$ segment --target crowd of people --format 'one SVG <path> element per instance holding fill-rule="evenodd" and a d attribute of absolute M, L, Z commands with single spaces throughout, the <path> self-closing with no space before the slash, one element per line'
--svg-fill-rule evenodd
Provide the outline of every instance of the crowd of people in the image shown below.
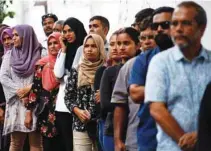
<path fill-rule="evenodd" d="M 55 14 L 46 14 L 42 16 L 42 26 L 46 36 L 45 41 L 39 41 L 32 26 L 23 24 L 10 27 L 4 24 L 0 25 L 1 62 L 0 77 L 0 151 L 113 151 L 211 151 L 211 121 L 211 105 L 210 101 L 211 87 L 211 51 L 204 48 L 201 42 L 207 23 L 207 16 L 205 10 L 198 3 L 191 1 L 180 2 L 175 8 L 165 6 L 154 9 L 148 8 L 139 11 L 135 16 L 135 20 L 130 27 L 124 27 L 116 30 L 111 36 L 107 37 L 110 27 L 108 19 L 102 16 L 93 16 L 89 21 L 89 32 L 87 33 L 82 22 L 78 18 L 71 17 L 65 20 L 59 20 Z"/>

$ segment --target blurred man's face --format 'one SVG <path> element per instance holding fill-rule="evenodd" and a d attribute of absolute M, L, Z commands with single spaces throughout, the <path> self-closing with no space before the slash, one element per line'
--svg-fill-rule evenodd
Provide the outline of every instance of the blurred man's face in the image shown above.
<path fill-rule="evenodd" d="M 54 20 L 53 18 L 49 17 L 47 18 L 45 18 L 43 22 L 43 29 L 47 37 L 53 32 Z"/>
<path fill-rule="evenodd" d="M 170 25 L 171 21 L 172 13 L 167 12 L 164 12 L 154 15 L 153 20 L 152 29 L 154 32 L 155 37 L 158 34 L 162 34 L 160 33 L 166 34 L 170 36 Z"/>
<path fill-rule="evenodd" d="M 105 26 L 104 28 L 100 20 L 95 20 L 97 19 L 90 21 L 89 26 L 89 33 L 92 33 L 100 35 L 103 39 L 104 41 L 106 38 L 106 36 L 108 32 L 108 30 Z"/>
<path fill-rule="evenodd" d="M 180 7 L 176 9 L 175 10 L 172 17 L 171 34 L 173 40 L 175 44 L 177 44 L 181 49 L 188 48 L 189 48 L 196 45 L 196 43 L 200 43 L 202 37 L 205 29 L 205 26 L 199 26 L 196 21 L 195 18 L 196 14 L 196 10 L 193 8 Z"/>
<path fill-rule="evenodd" d="M 60 32 L 61 33 L 63 29 L 61 28 L 64 27 L 60 24 L 58 24 L 54 23 L 53 30 L 53 32 Z"/>
<path fill-rule="evenodd" d="M 143 51 L 150 50 L 156 47 L 156 43 L 154 39 L 154 35 L 152 29 L 150 28 L 145 29 L 147 30 L 141 31 L 139 39 L 140 39 L 141 47 L 141 48 Z"/>

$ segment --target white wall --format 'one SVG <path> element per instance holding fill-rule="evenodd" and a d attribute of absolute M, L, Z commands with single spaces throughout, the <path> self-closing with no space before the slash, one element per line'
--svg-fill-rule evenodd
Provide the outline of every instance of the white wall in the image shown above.
<path fill-rule="evenodd" d="M 48 8 L 48 12 L 56 13 L 59 18 L 64 20 L 68 17 L 75 17 L 83 22 L 87 31 L 88 29 L 89 18 L 94 15 L 102 15 L 108 18 L 110 22 L 111 26 L 110 30 L 109 35 L 118 28 L 126 26 L 130 26 L 134 19 L 135 14 L 140 10 L 147 7 L 156 8 L 162 6 L 169 6 L 174 7 L 183 0 L 47 0 Z M 13 19 L 6 18 L 4 22 L 12 26 L 23 23 L 29 24 L 33 26 L 36 32 L 39 39 L 41 40 L 45 37 L 42 29 L 41 22 L 41 17 L 44 13 L 44 7 L 38 6 L 34 6 L 35 0 L 14 0 L 14 4 L 10 8 L 10 10 L 15 10 L 16 14 L 15 18 Z M 205 47 L 211 49 L 211 41 L 210 43 L 211 35 L 211 0 L 204 1 L 200 0 L 194 0 L 203 6 L 207 13 L 208 19 L 208 25 L 204 36 L 202 42 Z"/>

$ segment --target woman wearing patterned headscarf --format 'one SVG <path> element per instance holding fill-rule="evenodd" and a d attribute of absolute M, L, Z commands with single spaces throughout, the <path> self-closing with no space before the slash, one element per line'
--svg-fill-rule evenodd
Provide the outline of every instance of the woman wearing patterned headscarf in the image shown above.
<path fill-rule="evenodd" d="M 35 64 L 40 58 L 41 50 L 41 46 L 38 41 L 35 33 L 32 27 L 28 25 L 18 25 L 13 28 L 13 35 L 14 47 L 10 50 L 8 50 L 4 56 L 1 68 L 0 75 L 0 80 L 2 84 L 5 93 L 6 101 L 6 106 L 4 126 L 3 135 L 11 134 L 11 140 L 10 151 L 22 150 L 22 148 L 27 134 L 29 135 L 30 145 L 31 150 L 42 151 L 42 139 L 40 133 L 36 132 L 36 117 L 33 111 L 32 115 L 34 120 L 31 129 L 25 128 L 24 121 L 25 117 L 32 113 L 27 112 L 27 110 L 24 105 L 24 98 L 28 93 L 31 88 L 31 86 L 35 69 Z"/>
<path fill-rule="evenodd" d="M 83 46 L 83 54 L 82 59 L 77 70 L 73 68 L 70 71 L 70 76 L 69 76 L 65 91 L 65 103 L 68 109 L 73 115 L 73 134 L 74 150 L 92 151 L 96 149 L 95 143 L 96 139 L 96 112 L 96 108 L 93 95 L 94 79 L 96 70 L 104 64 L 106 59 L 105 55 L 103 39 L 98 35 L 94 34 L 90 34 L 85 38 Z"/>

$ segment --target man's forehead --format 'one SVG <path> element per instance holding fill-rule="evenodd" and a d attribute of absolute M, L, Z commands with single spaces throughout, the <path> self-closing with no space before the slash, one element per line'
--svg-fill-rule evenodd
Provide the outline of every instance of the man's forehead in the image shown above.
<path fill-rule="evenodd" d="M 140 36 L 141 35 L 153 34 L 153 30 L 150 28 L 148 28 L 140 32 Z"/>
<path fill-rule="evenodd" d="M 50 17 L 46 18 L 45 18 L 43 22 L 50 22 L 50 21 L 54 22 L 54 19 Z"/>
<path fill-rule="evenodd" d="M 101 21 L 96 19 L 95 19 L 89 22 L 91 23 L 88 24 L 95 24 L 102 25 Z"/>
<path fill-rule="evenodd" d="M 161 12 L 163 13 L 159 13 L 153 16 L 153 23 L 156 22 L 162 22 L 167 21 L 171 21 L 172 13 L 168 12 Z"/>
<path fill-rule="evenodd" d="M 172 18 L 173 20 L 178 18 L 182 19 L 182 18 L 191 20 L 195 17 L 196 13 L 195 9 L 191 7 L 187 8 L 188 7 L 177 7 L 174 12 L 172 16 Z"/>

